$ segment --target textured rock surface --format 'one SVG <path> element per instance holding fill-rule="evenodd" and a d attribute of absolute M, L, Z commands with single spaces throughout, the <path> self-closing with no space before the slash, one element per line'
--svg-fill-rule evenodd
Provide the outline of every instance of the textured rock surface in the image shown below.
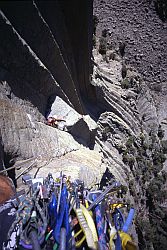
<path fill-rule="evenodd" d="M 105 110 L 101 115 L 98 121 L 98 127 L 96 141 L 104 155 L 105 163 L 116 178 L 129 187 L 129 198 L 136 208 L 137 215 L 136 222 L 141 249 L 157 249 L 159 243 L 164 250 L 165 240 L 160 241 L 165 235 L 161 229 L 166 227 L 166 223 L 164 226 L 158 219 L 149 220 L 149 216 L 164 216 L 164 209 L 167 196 L 162 192 L 166 192 L 166 173 L 161 170 L 166 169 L 165 164 L 165 156 L 163 152 L 161 134 L 163 133 L 159 126 L 159 120 L 157 108 L 154 101 L 154 97 L 144 81 L 138 73 L 128 67 L 126 79 L 128 86 L 124 85 L 124 79 L 118 78 L 117 72 L 114 79 L 114 72 L 122 68 L 122 60 L 116 63 L 117 67 L 114 69 L 112 59 L 107 61 L 95 52 L 94 55 L 94 72 L 92 82 L 96 87 L 98 102 Z M 153 191 L 156 185 L 161 185 L 163 191 Z M 154 232 L 155 236 L 155 241 L 151 235 Z M 149 237 L 144 236 L 150 233 Z M 157 230 L 155 225 L 158 225 Z M 164 126 L 165 129 L 165 121 Z"/>
<path fill-rule="evenodd" d="M 55 80 L 66 94 L 68 96 L 70 96 L 71 101 L 77 109 L 81 111 L 81 105 L 79 99 L 72 76 L 64 60 L 61 52 L 57 43 L 57 37 L 54 37 L 50 29 L 45 21 L 42 17 L 37 7 L 33 2 L 30 1 L 26 3 L 12 2 L 5 3 L 4 7 L 2 8 L 4 12 L 12 24 L 27 44 L 41 61 L 49 71 L 50 74 Z M 31 24 L 33 20 L 34 25 Z M 56 91 L 57 95 L 59 93 Z M 46 86 L 44 89 L 46 90 Z"/>
<path fill-rule="evenodd" d="M 34 166 L 28 173 L 33 177 L 34 175 L 38 177 L 43 177 L 47 176 L 50 171 L 52 173 L 54 177 L 58 177 L 58 175 L 61 171 L 68 176 L 71 176 L 71 180 L 79 179 L 84 181 L 85 185 L 85 186 L 90 187 L 100 182 L 101 177 L 105 171 L 106 166 L 103 164 L 101 158 L 103 157 L 98 152 L 89 150 L 90 149 L 86 149 L 83 147 L 78 147 L 78 148 L 70 152 L 63 153 L 58 156 L 50 158 L 50 159 L 47 157 L 43 157 L 41 161 L 40 158 L 38 161 L 34 162 Z M 23 166 L 21 170 L 17 171 L 17 175 L 18 175 L 25 169 Z M 18 186 L 20 187 L 22 186 L 21 179 L 18 182 Z M 68 141 L 68 142 L 72 144 L 72 141 Z M 60 146 L 61 148 L 61 143 Z"/>
<path fill-rule="evenodd" d="M 82 117 L 78 112 L 83 113 L 82 97 L 86 96 L 93 97 L 93 86 L 89 84 L 91 45 L 86 41 L 87 37 L 91 36 L 91 30 L 88 26 L 88 19 L 91 19 L 92 13 L 92 3 L 88 1 L 77 5 L 80 16 L 73 16 L 70 26 L 67 22 L 71 15 L 66 8 L 67 6 L 60 1 L 53 2 L 46 6 L 46 2 L 24 2 L 2 1 L 0 5 L 1 9 L 0 16 L 0 27 L 3 37 L 0 42 L 0 92 L 1 124 L 1 135 L 5 161 L 5 165 L 8 167 L 16 161 L 41 155 L 49 158 L 63 155 L 79 148 L 79 144 L 67 132 L 63 132 L 45 125 L 45 118 L 48 114 L 48 108 L 50 104 L 50 100 L 57 96 L 63 102 L 63 100 L 71 106 L 66 105 L 69 110 L 67 127 L 74 136 L 80 137 L 84 145 L 90 144 L 95 134 L 96 124 L 88 116 Z M 83 25 L 82 34 L 84 39 L 82 40 L 80 35 L 80 31 L 77 27 Z M 76 3 L 74 1 L 69 7 L 72 11 Z M 73 24 L 76 28 L 76 34 L 72 34 Z M 75 113 L 78 120 L 72 122 Z M 56 14 L 55 22 L 51 21 Z M 76 47 L 76 43 L 80 44 L 80 48 Z M 82 133 L 77 130 L 82 127 Z"/>
<path fill-rule="evenodd" d="M 106 1 L 108 0 L 100 1 L 96 0 L 94 3 L 94 15 L 98 18 L 99 22 L 96 27 L 95 40 L 96 49 L 93 54 L 94 60 L 94 71 L 92 83 L 96 88 L 98 102 L 104 109 L 98 121 L 98 134 L 96 140 L 105 156 L 105 160 L 114 175 L 123 182 L 128 183 L 131 202 L 134 202 L 137 213 L 136 222 L 140 249 L 166 249 L 166 234 L 167 224 L 162 222 L 166 219 L 166 185 L 167 181 L 166 174 L 167 165 L 166 156 L 166 120 L 167 114 L 165 109 L 167 97 L 166 92 L 166 82 L 167 78 L 166 73 L 167 66 L 165 45 L 167 37 L 166 34 L 166 22 L 162 22 L 157 15 L 153 5 L 153 1 L 143 1 L 140 3 L 137 1 Z M 105 36 L 105 28 L 108 34 Z M 102 53 L 99 48 L 103 48 Z M 101 56 L 97 51 L 101 52 Z"/>
<path fill-rule="evenodd" d="M 167 76 L 166 72 L 167 66 L 167 51 L 164 46 L 167 42 L 167 22 L 160 19 L 156 12 L 155 8 L 154 1 L 143 1 L 139 2 L 134 0 L 130 1 L 108 1 L 106 0 L 102 1 L 94 0 L 94 14 L 99 19 L 99 23 L 96 29 L 97 43 L 97 48 L 99 43 L 98 39 L 101 35 L 102 30 L 107 29 L 108 31 L 106 41 L 107 39 L 107 45 L 110 49 L 115 50 L 115 54 L 120 53 L 120 44 L 125 44 L 125 48 L 124 52 L 123 61 L 125 64 L 133 66 L 140 74 L 151 91 L 149 95 L 153 96 L 154 110 L 151 116 L 154 116 L 156 108 L 156 110 L 159 122 L 163 121 L 167 117 L 165 110 L 167 97 L 166 96 Z M 148 112 L 146 105 L 145 108 Z"/>
<path fill-rule="evenodd" d="M 134 0 L 130 1 L 124 0 L 119 1 L 115 0 L 102 0 L 104 1 L 94 0 L 94 14 L 99 18 L 99 24 L 97 28 L 97 36 L 100 37 L 101 35 L 101 31 L 105 28 L 109 30 L 108 41 L 109 45 L 114 48 L 115 46 L 118 48 L 120 42 L 125 42 L 125 54 L 124 58 L 125 62 L 133 66 L 142 74 L 144 78 L 149 84 L 153 88 L 160 88 L 166 81 L 167 75 L 166 71 L 167 63 L 167 50 L 165 49 L 167 41 L 167 23 L 162 21 L 157 15 L 153 1 L 138 1 Z"/>
<path fill-rule="evenodd" d="M 28 166 L 32 165 L 31 174 L 39 176 L 46 175 L 51 171 L 55 175 L 57 171 L 62 170 L 73 178 L 80 178 L 84 180 L 86 185 L 90 186 L 99 181 L 107 166 L 114 176 L 129 188 L 128 193 L 129 201 L 136 209 L 136 227 L 141 249 L 164 249 L 165 244 L 166 216 L 165 212 L 166 206 L 166 167 L 165 156 L 167 152 L 166 142 L 167 138 L 167 125 L 166 52 L 165 47 L 166 37 L 166 22 L 162 22 L 157 15 L 152 4 L 145 0 L 140 3 L 134 0 L 130 2 L 125 0 L 118 1 L 94 0 L 94 14 L 98 16 L 100 22 L 96 28 L 96 47 L 93 51 L 91 66 L 92 26 L 92 1 L 52 1 L 48 3 L 41 1 L 17 2 L 1 1 L 0 28 L 4 38 L 0 40 L 0 95 L 1 159 L 1 169 L 4 161 L 5 167 L 17 166 L 21 163 L 21 168 L 16 170 L 16 179 Z M 66 121 L 66 132 L 46 125 L 45 118 L 49 115 L 63 116 Z M 98 50 L 101 36 L 101 31 L 105 28 L 110 28 L 104 41 L 108 42 L 105 53 L 101 55 Z M 125 51 L 121 50 L 125 40 Z M 137 237 L 133 229 L 133 235 L 137 242 Z M 19 178 L 18 186 L 22 185 Z"/>
<path fill-rule="evenodd" d="M 97 126 L 96 122 L 88 115 L 81 115 L 76 111 L 72 108 L 60 98 L 57 96 L 53 102 L 50 108 L 49 107 L 50 112 L 48 112 L 48 117 L 55 117 L 60 119 L 64 119 L 64 121 L 58 123 L 58 128 L 64 127 L 64 130 L 69 132 L 71 134 L 78 140 L 82 143 L 86 145 L 91 146 L 91 144 L 94 144 L 94 142 Z"/>

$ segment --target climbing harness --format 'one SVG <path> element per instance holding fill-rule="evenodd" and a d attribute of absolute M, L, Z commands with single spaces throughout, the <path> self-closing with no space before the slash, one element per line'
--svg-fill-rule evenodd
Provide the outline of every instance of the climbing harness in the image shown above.
<path fill-rule="evenodd" d="M 131 207 L 128 214 L 126 203 L 119 199 L 119 193 L 122 185 L 113 178 L 109 186 L 105 187 L 105 191 L 89 189 L 84 186 L 84 182 L 77 180 L 72 181 L 61 172 L 55 180 L 51 173 L 45 178 L 37 178 L 33 179 L 29 176 L 23 176 L 24 183 L 28 185 L 29 191 L 15 202 L 16 214 L 15 220 L 12 225 L 8 233 L 8 243 L 10 243 L 12 233 L 16 231 L 16 244 L 12 249 L 33 249 L 37 250 L 41 249 L 46 250 L 78 250 L 90 249 L 93 250 L 132 250 L 137 249 L 129 233 L 129 229 L 133 222 L 135 210 Z M 6 244 L 3 249 L 8 250 L 10 244 Z"/>

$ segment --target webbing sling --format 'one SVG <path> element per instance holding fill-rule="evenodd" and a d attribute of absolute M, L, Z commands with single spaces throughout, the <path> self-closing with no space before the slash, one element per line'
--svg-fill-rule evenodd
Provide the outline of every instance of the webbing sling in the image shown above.
<path fill-rule="evenodd" d="M 69 203 L 67 202 L 68 194 L 66 186 L 64 184 L 64 186 L 61 193 L 60 205 L 60 209 L 58 214 L 57 215 L 56 224 L 55 228 L 53 232 L 54 240 L 55 238 L 56 242 L 60 244 L 60 235 L 61 229 L 63 226 L 66 230 L 67 242 L 69 241 L 70 237 L 70 232 L 69 215 Z"/>
<path fill-rule="evenodd" d="M 100 247 L 104 249 L 104 250 L 108 250 L 108 249 L 105 236 L 104 231 L 104 219 L 101 214 L 100 207 L 98 204 L 95 208 L 96 219 L 96 223 L 98 235 L 99 243 Z M 92 195 L 93 200 L 96 200 L 97 199 L 97 195 L 95 194 Z"/>

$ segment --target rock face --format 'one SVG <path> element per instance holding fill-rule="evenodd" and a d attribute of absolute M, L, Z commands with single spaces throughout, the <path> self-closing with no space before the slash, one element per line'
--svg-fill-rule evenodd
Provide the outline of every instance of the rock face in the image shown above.
<path fill-rule="evenodd" d="M 0 117 L 1 139 L 0 144 L 1 168 L 15 165 L 16 171 L 8 171 L 10 176 L 17 179 L 17 185 L 21 188 L 20 174 L 29 166 L 29 174 L 37 176 L 46 176 L 51 170 L 55 177 L 57 172 L 62 170 L 73 179 L 78 178 L 84 180 L 86 186 L 90 186 L 100 182 L 101 178 L 107 167 L 117 180 L 128 187 L 129 202 L 136 208 L 136 234 L 133 227 L 132 234 L 135 239 L 139 238 L 139 249 L 166 249 L 166 198 L 167 163 L 166 159 L 167 149 L 167 115 L 166 111 L 167 103 L 167 68 L 165 44 L 166 40 L 166 22 L 159 19 L 152 3 L 148 1 L 109 1 L 94 1 L 94 15 L 98 17 L 99 22 L 95 28 L 92 21 L 93 11 L 93 1 L 42 1 L 29 1 L 25 2 L 1 1 L 0 22 L 0 30 L 4 37 L 0 41 Z M 56 128 L 46 125 L 46 119 L 49 115 L 64 119 Z M 92 53 L 92 34 L 94 30 L 95 46 Z"/>
<path fill-rule="evenodd" d="M 77 141 L 86 146 L 93 147 L 96 130 L 96 123 L 87 115 L 82 116 L 85 112 L 83 102 L 90 99 L 95 100 L 95 94 L 94 87 L 90 85 L 89 76 L 92 68 L 90 63 L 91 51 L 91 40 L 92 34 L 89 19 L 92 23 L 92 10 L 93 6 L 91 1 L 85 1 L 81 3 L 74 1 L 69 4 L 66 2 L 58 1 L 47 3 L 38 1 L 18 2 L 8 1 L 10 2 L 2 1 L 0 4 L 1 9 L 0 14 L 0 29 L 3 34 L 3 38 L 0 42 L 0 85 L 1 129 L 1 170 L 5 162 L 5 167 L 9 167 L 19 160 L 30 159 L 41 156 L 43 160 L 47 158 L 50 159 L 63 156 L 83 147 Z M 54 98 L 58 99 L 61 106 L 61 114 L 65 116 L 66 122 L 66 132 L 50 127 L 45 124 L 45 119 L 48 115 Z M 59 116 L 59 110 L 57 106 L 54 114 Z M 71 15 L 77 9 L 78 15 Z M 101 164 L 101 156 L 99 156 L 99 167 Z M 66 113 L 62 114 L 63 108 L 63 104 Z M 94 164 L 93 159 L 89 166 Z M 80 173 L 80 168 L 78 165 L 78 173 Z M 12 173 L 17 176 L 17 171 Z M 97 176 L 95 171 L 92 176 Z"/>
<path fill-rule="evenodd" d="M 30 1 L 26 3 L 15 3 L 11 1 L 7 2 L 1 2 L 1 8 L 3 12 L 1 15 L 1 29 L 4 35 L 4 39 L 1 42 L 1 49 L 2 47 L 1 56 L 2 60 L 1 67 L 11 72 L 15 81 L 18 77 L 22 82 L 26 82 L 27 89 L 29 85 L 38 92 L 39 97 L 43 100 L 40 104 L 40 100 L 36 100 L 35 106 L 39 106 L 41 112 L 44 112 L 47 99 L 49 97 L 53 94 L 57 94 L 63 98 L 66 102 L 71 103 L 81 114 L 83 109 L 81 102 L 81 95 L 88 95 L 93 97 L 93 87 L 89 84 L 90 60 L 91 47 L 86 39 L 91 36 L 91 32 L 88 27 L 88 20 L 91 16 L 91 10 L 92 6 L 90 1 L 86 1 L 82 4 L 78 4 L 78 11 L 79 16 L 71 20 L 72 27 L 68 27 L 66 24 L 69 18 L 65 2 L 64 4 L 59 1 L 53 2 L 46 6 L 46 2 L 39 2 L 35 3 Z M 83 26 L 82 32 L 82 36 L 85 40 L 80 41 L 81 37 L 79 33 L 72 34 L 71 28 L 79 32 L 80 32 L 79 25 Z M 12 48 L 12 53 L 11 53 L 9 44 L 5 41 L 10 40 Z M 73 10 L 75 6 L 75 0 L 69 7 Z M 4 56 L 8 54 L 11 60 L 9 66 L 9 60 Z M 55 14 L 57 17 L 53 23 L 52 19 Z M 24 91 L 20 91 L 17 95 L 21 95 Z M 80 49 L 75 46 L 78 44 L 80 45 Z M 14 58 L 18 58 L 17 63 L 16 63 Z M 90 12 L 85 15 L 87 9 Z M 84 17 L 81 19 L 81 14 Z"/>
<path fill-rule="evenodd" d="M 166 22 L 159 19 L 156 13 L 154 6 L 147 1 L 140 3 L 136 1 L 97 1 L 94 1 L 94 16 L 96 23 L 94 34 L 95 42 L 94 40 L 95 47 L 93 55 L 94 61 L 94 70 L 92 82 L 96 89 L 98 103 L 105 109 L 98 121 L 98 127 L 96 140 L 105 156 L 105 162 L 109 167 L 114 175 L 123 182 L 128 183 L 131 202 L 134 202 L 137 212 L 136 222 L 139 240 L 139 245 L 140 249 L 165 249 L 166 242 L 164 230 L 167 228 L 167 224 L 162 223 L 154 216 L 159 216 L 163 221 L 166 217 L 166 187 L 167 179 L 166 168 L 167 164 L 166 157 L 166 147 L 167 143 L 166 138 L 166 120 L 167 114 L 165 110 L 167 97 L 166 94 L 166 84 L 167 76 L 164 72 L 167 67 L 166 56 L 164 48 L 167 39 L 166 32 Z M 159 190 L 160 185 L 163 189 Z"/>
<path fill-rule="evenodd" d="M 158 92 L 166 81 L 167 77 L 166 69 L 167 65 L 167 52 L 165 48 L 165 44 L 167 43 L 167 23 L 161 20 L 157 14 L 154 3 L 156 1 L 145 1 L 139 2 L 135 0 L 130 1 L 124 0 L 119 1 L 115 0 L 106 0 L 102 1 L 96 0 L 94 2 L 94 13 L 97 17 L 99 19 L 99 23 L 97 27 L 97 36 L 100 37 L 103 29 L 108 29 L 108 34 L 107 38 L 110 48 L 115 47 L 120 48 L 121 43 L 125 43 L 125 50 L 124 59 L 126 64 L 130 64 L 135 67 L 138 71 L 149 84 L 149 85 L 153 90 L 155 88 Z"/>
<path fill-rule="evenodd" d="M 165 148 L 166 142 L 164 135 L 165 122 L 162 130 L 156 106 L 150 90 L 139 74 L 130 67 L 127 67 L 127 71 L 126 80 L 113 73 L 124 64 L 120 57 L 118 62 L 113 62 L 113 59 L 109 59 L 100 55 L 94 50 L 94 72 L 92 80 L 97 92 L 98 103 L 105 109 L 98 120 L 98 127 L 96 141 L 104 155 L 105 163 L 117 179 L 119 179 L 124 185 L 128 185 L 130 194 L 129 198 L 136 208 L 137 213 L 136 222 L 141 249 L 158 249 L 158 245 L 165 249 L 166 240 L 160 240 L 165 236 L 162 231 L 167 225 L 162 223 L 157 219 L 149 219 L 151 214 L 165 218 L 166 208 L 166 184 L 167 178 L 166 169 L 165 154 L 167 153 Z M 145 238 L 145 235 L 152 235 L 154 231 L 155 238 L 153 240 L 152 236 Z M 158 192 L 158 186 L 163 187 Z M 112 67 L 117 63 L 117 68 Z"/>
<path fill-rule="evenodd" d="M 60 98 L 56 97 L 52 104 L 50 108 L 50 112 L 48 112 L 48 117 L 55 117 L 59 119 L 62 119 L 62 121 L 58 123 L 58 128 L 67 131 L 71 134 L 78 140 L 86 146 L 86 145 L 91 147 L 92 144 L 94 144 L 97 127 L 97 125 L 95 121 L 88 115 L 81 115 L 76 111 L 72 108 Z"/>
<path fill-rule="evenodd" d="M 123 64 L 130 65 L 138 71 L 142 75 L 142 79 L 144 80 L 151 91 L 150 93 L 153 97 L 159 121 L 160 122 L 167 118 L 165 110 L 166 104 L 166 94 L 167 76 L 166 72 L 167 64 L 167 51 L 164 46 L 167 42 L 167 24 L 166 19 L 161 20 L 156 12 L 157 2 L 164 7 L 164 12 L 165 12 L 166 4 L 163 5 L 163 1 L 143 1 L 140 3 L 134 0 L 130 1 L 119 1 L 111 0 L 113 1 L 103 0 L 105 1 L 94 0 L 94 14 L 97 18 L 99 22 L 96 29 L 97 43 L 97 49 L 99 45 L 98 37 L 99 39 L 102 35 L 102 30 L 107 30 L 106 41 L 107 48 L 111 50 L 111 54 L 117 55 L 117 53 L 121 56 L 121 48 L 123 48 Z"/>

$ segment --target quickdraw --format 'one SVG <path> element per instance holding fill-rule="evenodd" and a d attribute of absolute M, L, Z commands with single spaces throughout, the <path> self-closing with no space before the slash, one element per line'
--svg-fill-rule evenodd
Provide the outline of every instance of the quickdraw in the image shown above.
<path fill-rule="evenodd" d="M 104 191 L 100 190 L 89 190 L 84 187 L 84 183 L 78 180 L 72 181 L 61 172 L 59 177 L 54 180 L 53 176 L 50 174 L 41 182 L 39 178 L 30 180 L 29 178 L 23 177 L 24 180 L 28 179 L 29 190 L 29 194 L 24 195 L 18 206 L 16 214 L 16 219 L 9 230 L 8 239 L 10 242 L 10 237 L 13 231 L 18 230 L 17 242 L 16 247 L 20 246 L 24 249 L 34 249 L 35 245 L 37 250 L 42 249 L 66 250 L 83 249 L 92 249 L 97 250 L 101 249 L 106 250 L 123 250 L 127 249 L 132 250 L 137 249 L 131 237 L 128 233 L 130 227 L 133 221 L 134 215 L 134 208 L 131 208 L 126 219 L 124 219 L 124 211 L 126 208 L 126 204 L 117 197 L 117 192 L 120 192 L 121 184 L 113 180 L 110 186 L 107 187 Z"/>

